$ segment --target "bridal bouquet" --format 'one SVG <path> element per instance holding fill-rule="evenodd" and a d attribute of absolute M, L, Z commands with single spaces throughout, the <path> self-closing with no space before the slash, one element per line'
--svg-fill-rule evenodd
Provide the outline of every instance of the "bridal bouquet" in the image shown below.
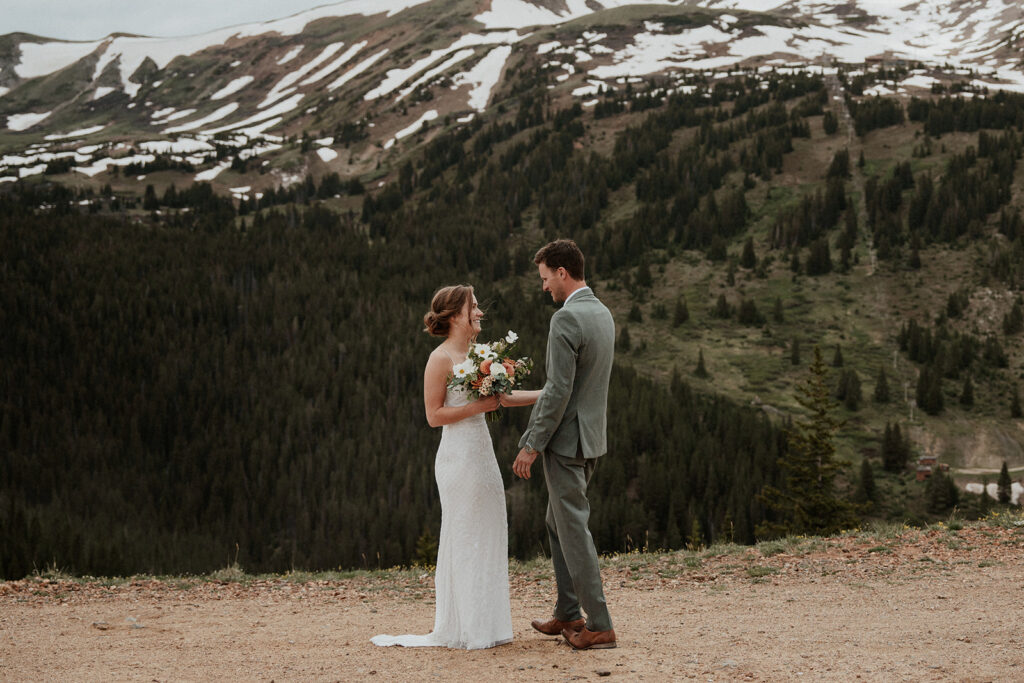
<path fill-rule="evenodd" d="M 477 399 L 503 393 L 510 394 L 515 386 L 531 373 L 533 361 L 526 357 L 514 359 L 511 353 L 518 340 L 518 335 L 510 330 L 503 339 L 488 343 L 476 343 L 471 346 L 466 360 L 454 366 L 448 382 L 448 388 L 462 387 L 471 399 Z M 500 419 L 500 409 L 488 414 L 488 420 L 493 421 Z"/>

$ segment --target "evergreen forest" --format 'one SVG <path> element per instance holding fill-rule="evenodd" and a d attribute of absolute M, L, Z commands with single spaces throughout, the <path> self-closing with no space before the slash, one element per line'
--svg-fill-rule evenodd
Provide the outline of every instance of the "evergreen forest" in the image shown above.
<path fill-rule="evenodd" d="M 150 172 L 181 173 L 177 182 L 130 193 L 61 183 L 60 171 L 0 187 L 0 577 L 17 578 L 50 565 L 85 575 L 201 573 L 236 563 L 255 573 L 433 563 L 440 520 L 432 460 L 441 433 L 425 425 L 421 370 L 436 341 L 420 331 L 431 294 L 445 283 L 470 282 L 487 314 L 483 338 L 518 332 L 521 352 L 537 361 L 530 387 L 542 386 L 547 322 L 555 307 L 541 289 L 531 257 L 553 237 L 573 237 L 587 255 L 587 279 L 616 315 L 618 346 L 609 404 L 609 448 L 591 484 L 592 530 L 600 552 L 692 546 L 843 528 L 872 518 L 923 521 L 952 513 L 982 514 L 998 502 L 965 493 L 939 472 L 924 485 L 914 482 L 916 459 L 938 440 L 948 444 L 939 455 L 959 465 L 964 441 L 945 427 L 955 419 L 1002 431 L 1021 417 L 1018 380 L 1024 327 L 1024 232 L 1019 161 L 1024 144 L 1024 97 L 1009 94 L 903 99 L 856 95 L 872 76 L 739 72 L 713 82 L 698 76 L 685 92 L 653 79 L 601 95 L 593 108 L 550 98 L 545 71 L 520 65 L 495 108 L 467 124 L 424 128 L 374 178 L 324 175 L 248 199 L 232 198 L 166 164 Z M 508 410 L 491 429 L 506 488 L 511 555 L 528 558 L 545 551 L 543 481 L 513 481 L 510 468 L 529 410 Z M 799 500 L 838 516 L 809 527 Z M 822 476 L 805 468 L 827 467 L 827 488 L 802 492 Z"/>

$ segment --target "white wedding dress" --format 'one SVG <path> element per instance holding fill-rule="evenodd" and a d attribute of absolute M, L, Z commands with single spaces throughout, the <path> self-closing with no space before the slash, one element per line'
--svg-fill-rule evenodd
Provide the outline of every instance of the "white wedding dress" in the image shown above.
<path fill-rule="evenodd" d="M 484 414 L 477 414 L 442 428 L 442 436 L 435 460 L 435 473 L 442 509 L 442 516 L 435 581 L 436 605 L 433 632 L 425 635 L 377 635 L 370 640 L 376 645 L 413 647 L 434 646 L 465 649 L 487 648 L 510 642 L 513 637 L 510 609 L 507 544 L 507 525 L 504 488 Z M 448 389 L 445 406 L 460 406 L 468 403 L 463 390 Z"/>

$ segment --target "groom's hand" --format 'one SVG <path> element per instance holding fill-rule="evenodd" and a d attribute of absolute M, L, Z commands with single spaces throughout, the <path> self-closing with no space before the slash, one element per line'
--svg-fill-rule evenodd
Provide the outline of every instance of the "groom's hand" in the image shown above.
<path fill-rule="evenodd" d="M 512 470 L 516 476 L 523 479 L 529 479 L 531 476 L 531 468 L 533 463 L 538 455 L 538 451 L 531 451 L 524 447 L 519 452 L 513 464 Z"/>

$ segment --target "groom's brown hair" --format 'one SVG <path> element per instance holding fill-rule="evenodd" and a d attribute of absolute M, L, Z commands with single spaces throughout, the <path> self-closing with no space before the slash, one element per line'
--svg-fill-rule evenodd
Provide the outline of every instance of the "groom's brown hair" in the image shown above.
<path fill-rule="evenodd" d="M 547 244 L 536 253 L 534 263 L 538 265 L 543 264 L 551 270 L 556 270 L 561 267 L 575 280 L 584 281 L 584 257 L 582 252 L 574 241 L 570 239 L 558 239 Z"/>

